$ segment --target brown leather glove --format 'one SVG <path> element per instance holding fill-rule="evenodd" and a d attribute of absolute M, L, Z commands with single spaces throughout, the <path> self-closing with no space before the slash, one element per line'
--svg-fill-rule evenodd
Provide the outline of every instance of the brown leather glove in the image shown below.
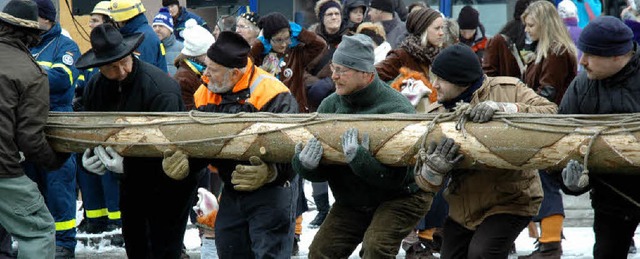
<path fill-rule="evenodd" d="M 257 156 L 251 156 L 250 161 L 251 165 L 237 165 L 232 174 L 232 184 L 234 184 L 234 189 L 240 191 L 253 191 L 261 187 L 266 184 L 275 180 L 277 176 L 277 171 L 274 165 L 265 163 Z"/>
<path fill-rule="evenodd" d="M 426 191 L 433 191 L 438 189 L 446 175 L 461 161 L 464 159 L 464 155 L 460 154 L 459 151 L 460 146 L 451 138 L 443 138 L 439 144 L 431 142 L 422 165 L 414 172 L 416 184 L 422 189 Z"/>
<path fill-rule="evenodd" d="M 163 157 L 162 166 L 164 171 L 166 175 L 175 180 L 181 180 L 187 177 L 189 173 L 189 166 L 188 155 L 184 154 L 183 152 L 179 150 L 174 152 L 174 151 L 168 149 L 163 152 L 164 159 Z"/>

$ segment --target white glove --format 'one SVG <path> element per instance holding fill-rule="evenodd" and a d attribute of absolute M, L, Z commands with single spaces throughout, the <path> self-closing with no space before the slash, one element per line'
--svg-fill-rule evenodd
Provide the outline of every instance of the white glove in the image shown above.
<path fill-rule="evenodd" d="M 96 174 L 100 175 L 104 175 L 107 169 L 103 163 L 100 159 L 97 154 L 91 155 L 91 149 L 87 148 L 84 153 L 82 157 L 82 164 L 85 169 L 90 172 Z"/>
<path fill-rule="evenodd" d="M 427 96 L 431 94 L 432 90 L 427 87 L 422 80 L 417 80 L 410 78 L 402 81 L 403 85 L 402 84 L 401 94 L 408 98 L 411 103 L 414 107 L 418 105 L 423 96 Z"/>
<path fill-rule="evenodd" d="M 123 157 L 118 154 L 112 147 L 107 147 L 106 149 L 100 145 L 100 146 L 95 147 L 94 151 L 107 169 L 115 173 L 123 174 Z"/>
<path fill-rule="evenodd" d="M 23 152 L 21 151 L 19 151 L 19 154 L 20 158 L 19 163 L 21 163 L 25 161 L 26 159 Z"/>

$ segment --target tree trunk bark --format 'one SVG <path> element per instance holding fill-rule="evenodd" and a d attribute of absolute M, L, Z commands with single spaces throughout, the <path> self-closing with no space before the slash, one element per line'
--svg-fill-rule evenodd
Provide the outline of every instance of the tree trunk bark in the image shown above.
<path fill-rule="evenodd" d="M 49 142 L 55 150 L 62 152 L 80 152 L 98 145 L 113 146 L 122 156 L 151 157 L 161 157 L 165 149 L 180 149 L 192 157 L 246 160 L 251 156 L 260 156 L 263 160 L 273 162 L 290 162 L 294 152 L 294 146 L 299 142 L 305 143 L 314 136 L 321 141 L 324 149 L 322 163 L 345 163 L 339 138 L 348 128 L 359 128 L 360 140 L 365 132 L 370 136 L 370 150 L 379 161 L 390 166 L 413 166 L 421 146 L 422 139 L 435 115 L 417 115 L 396 114 L 367 116 L 295 114 L 274 114 L 256 113 L 232 115 L 228 114 L 178 113 L 50 113 L 46 132 Z M 460 152 L 466 156 L 460 168 L 498 168 L 519 170 L 534 169 L 560 170 L 571 159 L 583 160 L 592 137 L 603 127 L 592 124 L 582 127 L 572 126 L 573 121 L 548 115 L 540 115 L 536 118 L 529 115 L 534 122 L 521 120 L 511 125 L 500 119 L 481 124 L 466 122 L 461 130 L 456 129 L 457 121 L 438 122 L 427 136 L 426 147 L 432 141 L 439 142 L 442 137 L 452 138 L 461 146 Z M 594 142 L 590 150 L 588 169 L 600 172 L 637 173 L 640 162 L 640 149 L 639 134 L 635 129 L 610 135 L 608 131 L 622 128 L 609 126 Z M 534 121 L 541 118 L 555 120 L 558 125 L 548 126 Z M 520 126 L 532 127 L 527 129 Z"/>

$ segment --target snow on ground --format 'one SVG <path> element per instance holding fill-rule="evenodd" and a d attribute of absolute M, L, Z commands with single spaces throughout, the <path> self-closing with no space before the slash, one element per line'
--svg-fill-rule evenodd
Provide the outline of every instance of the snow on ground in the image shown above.
<path fill-rule="evenodd" d="M 588 227 L 574 227 L 570 228 L 564 228 L 563 232 L 566 238 L 562 243 L 563 249 L 563 254 L 562 258 L 573 259 L 584 259 L 591 258 L 594 236 L 592 228 Z M 79 243 L 76 249 L 76 258 L 94 258 L 98 259 L 125 258 L 125 252 L 123 248 L 112 246 L 103 241 L 97 249 L 93 247 L 87 247 Z M 315 207 L 310 204 L 311 210 L 303 214 L 303 233 L 299 244 L 300 248 L 300 252 L 298 256 L 292 257 L 298 259 L 307 258 L 309 245 L 310 245 L 317 230 L 308 228 L 309 221 L 312 221 L 316 214 Z M 184 244 L 191 258 L 200 258 L 200 240 L 197 229 L 189 226 L 185 236 Z M 517 255 L 509 256 L 516 259 L 518 255 L 526 255 L 532 252 L 535 248 L 534 243 L 534 239 L 528 237 L 528 230 L 524 229 L 516 240 L 516 245 Z M 309 201 L 314 201 L 311 197 L 311 184 L 305 184 L 305 193 Z M 640 227 L 636 232 L 634 239 L 636 244 L 640 244 Z M 640 259 L 640 254 L 629 254 L 628 259 Z M 358 254 L 359 246 L 349 258 L 359 258 Z M 397 258 L 404 258 L 404 252 L 401 248 Z M 80 213 L 78 223 L 82 218 L 82 214 Z M 329 198 L 333 203 L 333 197 Z"/>

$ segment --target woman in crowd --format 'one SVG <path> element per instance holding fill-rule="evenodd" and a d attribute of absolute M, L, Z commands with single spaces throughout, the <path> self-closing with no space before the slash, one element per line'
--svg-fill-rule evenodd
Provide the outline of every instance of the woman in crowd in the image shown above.
<path fill-rule="evenodd" d="M 300 111 L 305 112 L 309 112 L 309 106 L 307 100 L 307 92 L 304 83 L 304 71 L 308 69 L 309 63 L 322 53 L 326 46 L 325 41 L 315 33 L 302 28 L 300 25 L 289 21 L 281 13 L 270 13 L 260 19 L 259 24 L 263 34 L 253 43 L 250 54 L 256 65 L 275 76 L 287 86 L 298 102 Z"/>
<path fill-rule="evenodd" d="M 430 8 L 413 11 L 407 18 L 406 26 L 409 34 L 401 44 L 399 48 L 390 51 L 386 59 L 376 65 L 376 69 L 380 78 L 384 81 L 391 82 L 392 87 L 401 92 L 406 85 L 407 79 L 420 81 L 431 90 L 432 88 L 429 78 L 429 71 L 433 60 L 441 49 L 444 37 L 444 19 L 439 12 Z M 423 111 L 428 102 L 422 102 L 423 105 L 416 103 L 418 112 Z M 433 90 L 429 96 L 429 101 L 433 102 L 437 99 Z"/>
<path fill-rule="evenodd" d="M 532 41 L 533 57 L 529 62 L 525 62 L 527 67 L 523 76 L 523 82 L 541 96 L 559 105 L 565 92 L 577 73 L 576 48 L 567 30 L 554 5 L 546 1 L 538 1 L 530 4 L 522 15 L 522 19 L 525 24 L 525 31 Z M 560 190 L 559 176 L 552 175 L 543 170 L 539 171 L 544 193 L 544 197 L 538 215 L 532 220 L 541 222 L 541 234 L 538 240 L 539 244 L 538 248 L 528 257 L 522 258 L 537 258 L 541 255 L 559 258 L 562 254 L 561 241 L 564 212 Z"/>
<path fill-rule="evenodd" d="M 524 61 L 519 52 L 524 49 L 526 36 L 524 29 L 524 23 L 521 19 L 522 14 L 533 0 L 518 0 L 515 5 L 514 15 L 514 19 L 508 22 L 501 30 L 498 34 L 488 41 L 484 56 L 482 63 L 483 70 L 487 75 L 492 77 L 499 76 L 508 76 L 521 78 L 524 73 Z"/>

